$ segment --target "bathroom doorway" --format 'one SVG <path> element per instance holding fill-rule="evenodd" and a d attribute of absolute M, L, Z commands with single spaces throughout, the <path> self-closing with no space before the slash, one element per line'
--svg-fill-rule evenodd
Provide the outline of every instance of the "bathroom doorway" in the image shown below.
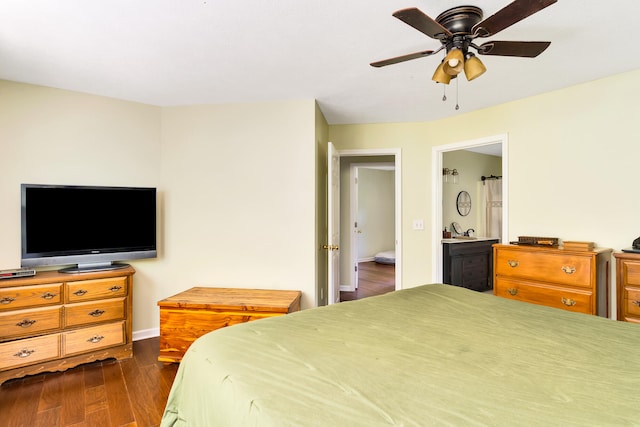
<path fill-rule="evenodd" d="M 432 204 L 434 208 L 434 214 L 432 220 L 432 269 L 434 282 L 441 282 L 443 277 L 442 264 L 442 246 L 440 237 L 445 227 L 449 228 L 458 216 L 449 214 L 451 210 L 456 208 L 454 199 L 458 192 L 463 190 L 462 186 L 451 183 L 452 177 L 449 173 L 449 183 L 445 183 L 445 156 L 455 159 L 467 159 L 475 153 L 481 155 L 500 156 L 502 191 L 502 243 L 508 241 L 508 140 L 507 134 L 503 134 L 476 140 L 466 141 L 433 147 L 432 152 Z M 448 164 L 449 172 L 455 168 L 458 175 L 458 183 L 463 176 L 466 187 L 474 196 L 471 200 L 471 205 L 477 210 L 481 197 L 477 196 L 480 191 L 481 179 L 484 173 L 473 167 L 466 166 L 464 161 L 460 160 L 460 165 L 458 169 L 455 164 Z M 475 233 L 484 233 L 483 228 L 469 225 L 474 223 L 465 223 L 465 227 L 461 227 L 463 233 L 473 228 Z M 487 177 L 493 173 L 487 172 Z M 448 200 L 446 208 L 444 204 Z"/>

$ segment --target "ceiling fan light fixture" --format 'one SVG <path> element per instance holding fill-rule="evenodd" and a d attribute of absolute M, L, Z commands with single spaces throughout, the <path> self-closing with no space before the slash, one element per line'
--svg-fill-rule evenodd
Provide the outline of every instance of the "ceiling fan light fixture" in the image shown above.
<path fill-rule="evenodd" d="M 464 70 L 467 80 L 469 81 L 473 80 L 486 72 L 486 68 L 482 62 L 478 57 L 473 54 L 469 54 L 464 64 Z"/>
<path fill-rule="evenodd" d="M 444 61 L 443 69 L 448 75 L 454 76 L 458 74 L 463 70 L 464 66 L 464 54 L 460 49 L 456 48 L 452 48 L 447 54 Z"/>
<path fill-rule="evenodd" d="M 444 71 L 445 62 L 443 60 L 437 68 L 433 75 L 432 80 L 438 82 L 438 83 L 449 84 L 452 77 L 452 76 Z"/>

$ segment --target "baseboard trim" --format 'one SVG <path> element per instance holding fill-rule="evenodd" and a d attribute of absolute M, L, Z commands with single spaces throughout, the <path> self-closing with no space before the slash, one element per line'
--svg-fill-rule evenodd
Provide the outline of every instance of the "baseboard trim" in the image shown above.
<path fill-rule="evenodd" d="M 159 326 L 158 328 L 154 328 L 138 331 L 133 331 L 132 336 L 133 341 L 143 340 L 144 339 L 153 338 L 159 336 Z"/>

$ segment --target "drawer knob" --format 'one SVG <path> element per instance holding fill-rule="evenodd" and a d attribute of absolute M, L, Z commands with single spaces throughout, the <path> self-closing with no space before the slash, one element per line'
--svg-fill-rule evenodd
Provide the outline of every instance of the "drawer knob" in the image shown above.
<path fill-rule="evenodd" d="M 0 300 L 0 304 L 9 304 L 15 300 L 15 298 L 9 297 L 5 297 L 1 299 Z"/>
<path fill-rule="evenodd" d="M 15 325 L 23 328 L 27 328 L 31 326 L 36 323 L 36 320 L 25 319 Z"/>
<path fill-rule="evenodd" d="M 74 292 L 74 295 L 78 296 L 82 296 L 86 294 L 89 291 L 81 289 Z"/>
<path fill-rule="evenodd" d="M 561 299 L 563 304 L 570 307 L 570 306 L 574 306 L 576 303 L 576 301 L 572 299 L 568 298 L 562 297 L 562 299 Z"/>
<path fill-rule="evenodd" d="M 519 264 L 520 263 L 516 260 L 508 260 L 507 262 L 510 267 L 514 268 L 518 266 Z"/>
<path fill-rule="evenodd" d="M 57 294 L 54 294 L 50 292 L 47 292 L 40 297 L 46 300 L 50 300 L 57 296 Z"/>
<path fill-rule="evenodd" d="M 518 294 L 518 289 L 514 288 L 508 288 L 507 291 L 510 295 L 514 296 Z"/>
<path fill-rule="evenodd" d="M 24 358 L 29 357 L 33 352 L 34 354 L 35 350 L 22 349 L 22 350 L 15 354 L 13 355 L 16 357 Z"/>
<path fill-rule="evenodd" d="M 577 269 L 573 266 L 562 266 L 561 269 L 564 273 L 569 274 L 573 274 L 576 270 Z"/>
<path fill-rule="evenodd" d="M 636 306 L 640 307 L 640 300 L 635 300 L 631 302 L 633 303 L 632 304 L 636 305 Z"/>
<path fill-rule="evenodd" d="M 93 343 L 97 343 L 104 339 L 104 336 L 98 335 L 94 335 L 94 336 L 88 339 L 87 342 Z"/>
<path fill-rule="evenodd" d="M 109 288 L 110 291 L 115 292 L 116 292 L 123 288 L 120 286 L 111 286 L 113 287 Z"/>
<path fill-rule="evenodd" d="M 87 314 L 93 317 L 99 317 L 106 312 L 104 310 L 96 309 L 93 311 Z"/>

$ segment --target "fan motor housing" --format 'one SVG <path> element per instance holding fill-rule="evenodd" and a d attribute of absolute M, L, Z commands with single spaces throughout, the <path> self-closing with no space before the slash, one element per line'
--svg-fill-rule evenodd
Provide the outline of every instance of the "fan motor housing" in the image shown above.
<path fill-rule="evenodd" d="M 435 21 L 441 25 L 453 34 L 471 34 L 472 27 L 482 21 L 483 15 L 482 9 L 475 6 L 459 6 L 447 10 L 436 17 Z"/>

